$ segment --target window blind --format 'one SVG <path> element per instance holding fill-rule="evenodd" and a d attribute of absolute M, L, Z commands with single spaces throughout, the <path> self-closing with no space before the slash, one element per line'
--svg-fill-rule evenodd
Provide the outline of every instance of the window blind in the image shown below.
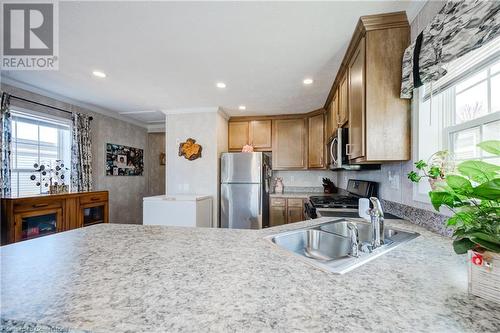
<path fill-rule="evenodd" d="M 12 192 L 16 195 L 24 195 L 35 194 L 45 192 L 48 188 L 36 186 L 36 182 L 40 179 L 40 175 L 34 172 L 34 164 L 54 162 L 59 159 L 67 161 L 70 155 L 70 125 L 63 121 L 59 121 L 13 110 L 12 116 Z M 34 181 L 29 178 L 35 173 L 36 179 Z"/>
<path fill-rule="evenodd" d="M 425 84 L 423 100 L 425 101 L 430 98 L 431 94 L 436 95 L 442 92 L 466 78 L 475 73 L 490 66 L 500 60 L 500 38 L 496 38 L 496 39 L 484 45 L 480 48 L 466 55 L 451 62 L 446 66 L 447 74 L 440 79 L 430 84 Z"/>

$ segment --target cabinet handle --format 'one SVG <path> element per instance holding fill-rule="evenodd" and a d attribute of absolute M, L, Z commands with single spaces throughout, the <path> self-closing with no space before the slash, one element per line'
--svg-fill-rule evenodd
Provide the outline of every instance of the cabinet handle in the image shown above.
<path fill-rule="evenodd" d="M 32 207 L 35 208 L 47 207 L 49 204 L 45 203 L 46 204 L 33 204 Z"/>
<path fill-rule="evenodd" d="M 95 197 L 91 198 L 91 201 L 96 201 L 100 199 L 99 197 Z"/>

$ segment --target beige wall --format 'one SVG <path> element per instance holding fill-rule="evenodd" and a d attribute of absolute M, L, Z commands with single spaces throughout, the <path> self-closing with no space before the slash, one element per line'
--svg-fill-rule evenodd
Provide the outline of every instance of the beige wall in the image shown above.
<path fill-rule="evenodd" d="M 142 199 L 147 192 L 148 162 L 148 134 L 146 128 L 118 119 L 102 115 L 74 105 L 8 85 L 2 84 L 2 90 L 17 96 L 67 110 L 86 113 L 93 116 L 92 126 L 93 182 L 94 190 L 109 190 L 110 212 L 110 222 L 114 223 L 135 224 L 142 224 Z M 105 147 L 106 143 L 115 143 L 145 149 L 145 176 L 105 176 Z M 41 107 L 31 104 L 18 102 L 14 99 L 10 102 L 14 106 L 19 106 L 24 108 L 68 118 L 68 114 L 53 109 Z"/>
<path fill-rule="evenodd" d="M 166 148 L 165 133 L 148 133 L 148 161 L 149 166 L 148 175 L 148 196 L 151 196 L 165 194 L 166 189 L 165 178 L 166 176 L 165 165 L 160 165 L 160 154 L 166 152 Z"/>
<path fill-rule="evenodd" d="M 213 209 L 214 215 L 212 224 L 217 225 L 219 204 L 219 165 L 220 153 L 227 150 L 227 122 L 216 109 L 209 112 L 168 114 L 166 118 L 167 154 L 167 194 L 171 195 L 180 194 L 189 194 L 208 195 L 212 196 L 214 205 Z M 179 144 L 189 138 L 194 138 L 202 147 L 202 157 L 193 161 L 188 160 L 178 155 Z"/>

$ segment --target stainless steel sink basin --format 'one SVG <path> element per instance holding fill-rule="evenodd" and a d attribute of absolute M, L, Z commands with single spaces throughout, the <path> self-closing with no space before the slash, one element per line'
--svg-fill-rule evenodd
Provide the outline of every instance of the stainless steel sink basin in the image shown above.
<path fill-rule="evenodd" d="M 372 229 L 370 223 L 343 219 L 324 223 L 316 226 L 286 232 L 266 237 L 274 244 L 302 258 L 311 264 L 334 273 L 341 274 L 345 273 L 377 257 L 386 253 L 399 245 L 419 236 L 419 234 L 388 227 L 384 229 L 385 240 L 383 245 L 373 250 L 367 245 L 372 239 Z M 351 250 L 351 241 L 349 236 L 348 223 L 354 223 L 358 230 L 359 240 L 360 244 L 365 244 L 365 246 L 361 246 L 358 257 L 350 256 Z"/>
<path fill-rule="evenodd" d="M 279 235 L 273 238 L 273 242 L 279 246 L 297 254 L 302 255 L 315 260 L 326 261 L 348 256 L 350 249 L 350 242 L 347 238 L 334 234 L 315 229 L 307 229 L 305 230 L 298 230 L 283 235 Z"/>

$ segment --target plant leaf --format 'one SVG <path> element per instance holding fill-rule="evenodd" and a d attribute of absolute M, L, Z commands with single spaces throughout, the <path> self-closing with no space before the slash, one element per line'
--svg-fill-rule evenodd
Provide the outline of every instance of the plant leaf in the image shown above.
<path fill-rule="evenodd" d="M 497 245 L 500 246 L 500 237 L 497 235 L 492 235 L 481 232 L 476 232 L 469 235 L 471 237 L 484 240 Z"/>
<path fill-rule="evenodd" d="M 446 183 L 456 192 L 460 194 L 469 194 L 473 192 L 473 188 L 471 182 L 467 179 L 463 177 L 455 175 L 448 175 L 446 178 Z"/>
<path fill-rule="evenodd" d="M 412 172 L 409 172 L 407 176 L 410 181 L 418 183 L 422 177 L 418 175 L 415 171 L 410 171 Z"/>
<path fill-rule="evenodd" d="M 433 166 L 429 169 L 428 174 L 433 178 L 437 178 L 441 176 L 441 170 L 439 166 Z"/>
<path fill-rule="evenodd" d="M 474 181 L 480 183 L 486 182 L 490 180 L 494 179 L 498 171 L 500 171 L 500 166 L 499 166 L 481 161 L 468 160 L 463 162 L 458 165 L 458 171 L 462 174 L 468 177 Z"/>
<path fill-rule="evenodd" d="M 500 141 L 498 140 L 487 140 L 489 141 L 484 141 L 478 144 L 477 146 L 478 146 L 485 151 L 489 153 L 493 154 L 497 156 L 500 156 Z"/>
<path fill-rule="evenodd" d="M 463 254 L 467 253 L 467 251 L 474 248 L 476 244 L 467 238 L 460 238 L 462 239 L 454 240 L 453 243 L 453 247 L 456 254 Z"/>
<path fill-rule="evenodd" d="M 490 181 L 484 183 L 474 188 L 473 189 L 473 195 L 479 199 L 496 200 L 496 201 L 500 200 L 500 178 L 497 178 Z"/>
<path fill-rule="evenodd" d="M 500 245 L 493 243 L 477 237 L 470 237 L 470 240 L 475 243 L 488 250 L 498 253 L 500 253 Z"/>
<path fill-rule="evenodd" d="M 452 207 L 463 206 L 462 202 L 457 200 L 456 196 L 448 192 L 440 191 L 430 191 L 429 194 L 431 201 L 432 204 L 435 209 L 435 210 L 439 211 L 440 206 L 444 205 L 454 208 Z"/>
<path fill-rule="evenodd" d="M 423 168 L 427 167 L 427 163 L 422 160 L 419 160 L 419 161 L 415 163 L 416 168 L 420 170 L 425 169 Z"/>

